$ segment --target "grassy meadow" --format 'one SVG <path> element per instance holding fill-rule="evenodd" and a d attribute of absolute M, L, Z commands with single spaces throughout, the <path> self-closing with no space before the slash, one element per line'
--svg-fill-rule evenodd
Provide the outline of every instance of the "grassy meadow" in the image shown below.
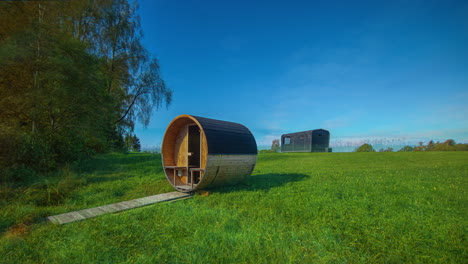
<path fill-rule="evenodd" d="M 393 153 L 322 153 L 260 154 L 252 177 L 241 184 L 212 190 L 208 196 L 195 194 L 192 199 L 154 205 L 59 226 L 43 221 L 46 216 L 172 191 L 162 171 L 160 156 L 153 154 L 108 154 L 66 167 L 54 174 L 20 185 L 0 186 L 0 263 L 468 263 L 468 152 L 399 152 Z"/>

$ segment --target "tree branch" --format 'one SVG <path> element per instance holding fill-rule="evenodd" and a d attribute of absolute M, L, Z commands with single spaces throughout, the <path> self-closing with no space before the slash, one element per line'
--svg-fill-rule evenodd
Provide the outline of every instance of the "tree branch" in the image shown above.
<path fill-rule="evenodd" d="M 130 104 L 127 108 L 124 114 L 116 121 L 112 124 L 116 124 L 122 121 L 129 113 L 131 109 L 134 105 L 136 102 L 136 101 L 141 95 L 151 93 L 149 92 L 142 92 L 143 88 L 142 86 L 141 88 L 139 88 L 137 92 L 133 98 Z"/>

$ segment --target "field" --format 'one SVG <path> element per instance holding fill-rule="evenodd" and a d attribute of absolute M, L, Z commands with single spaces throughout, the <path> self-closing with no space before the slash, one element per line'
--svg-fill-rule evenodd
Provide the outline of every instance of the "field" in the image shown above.
<path fill-rule="evenodd" d="M 195 194 L 192 199 L 154 205 L 59 226 L 41 220 L 46 216 L 172 191 L 162 172 L 160 156 L 152 154 L 109 154 L 66 167 L 56 174 L 41 178 L 22 186 L 1 186 L 0 191 L 0 262 L 5 263 L 468 263 L 468 152 L 411 152 L 407 153 L 332 153 L 260 154 L 252 178 L 239 185 L 211 190 L 209 197 Z"/>

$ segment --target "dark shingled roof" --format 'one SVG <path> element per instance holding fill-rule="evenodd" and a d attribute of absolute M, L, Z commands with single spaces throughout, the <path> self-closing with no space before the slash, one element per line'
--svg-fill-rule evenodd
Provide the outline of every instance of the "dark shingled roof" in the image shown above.
<path fill-rule="evenodd" d="M 257 154 L 257 145 L 254 137 L 248 128 L 242 125 L 237 123 L 194 116 L 193 117 L 200 123 L 205 133 L 208 145 L 208 154 Z"/>

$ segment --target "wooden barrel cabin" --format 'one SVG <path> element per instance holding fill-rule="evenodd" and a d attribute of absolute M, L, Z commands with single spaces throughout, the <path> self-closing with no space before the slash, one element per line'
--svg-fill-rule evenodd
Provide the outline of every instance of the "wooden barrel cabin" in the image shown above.
<path fill-rule="evenodd" d="M 243 180 L 251 174 L 256 164 L 257 152 L 256 142 L 254 137 L 247 127 L 237 123 L 230 122 L 188 115 L 179 115 L 168 126 L 164 135 L 161 152 L 164 171 L 168 180 L 177 191 L 188 192 L 202 189 L 206 189 L 218 186 L 235 184 Z"/>

